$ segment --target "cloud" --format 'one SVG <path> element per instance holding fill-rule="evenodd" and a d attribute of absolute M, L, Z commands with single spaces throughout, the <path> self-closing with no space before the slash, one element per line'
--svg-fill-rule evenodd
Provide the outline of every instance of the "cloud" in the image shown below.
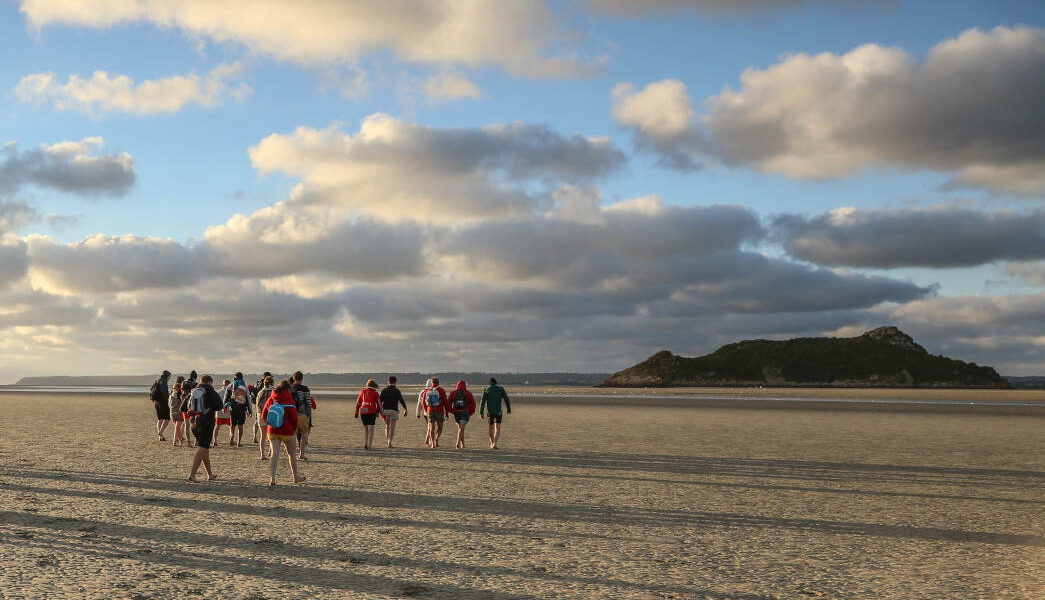
<path fill-rule="evenodd" d="M 430 64 L 459 64 L 471 67 L 498 66 L 515 75 L 534 77 L 568 77 L 590 74 L 598 67 L 570 53 L 558 53 L 553 49 L 569 42 L 570 35 L 544 3 L 527 0 L 395 0 L 376 3 L 365 0 L 331 2 L 324 0 L 305 0 L 289 3 L 279 0 L 259 0 L 246 4 L 201 0 L 131 0 L 107 3 L 102 9 L 87 0 L 21 0 L 21 9 L 31 26 L 68 25 L 103 28 L 123 23 L 141 22 L 178 29 L 189 36 L 203 38 L 218 43 L 238 43 L 253 52 L 304 65 L 315 66 L 353 61 L 363 55 L 388 50 L 406 62 Z"/>
<path fill-rule="evenodd" d="M 137 84 L 127 75 L 111 75 L 105 71 L 96 71 L 87 79 L 72 74 L 64 84 L 53 72 L 38 73 L 24 76 L 14 88 L 15 95 L 23 102 L 38 104 L 50 103 L 59 110 L 75 110 L 89 114 L 119 112 L 143 115 L 176 112 L 191 104 L 208 107 L 219 105 L 229 97 L 241 102 L 252 92 L 246 83 L 229 81 L 239 76 L 241 69 L 239 65 L 221 64 L 203 76 L 194 74 L 174 76 L 160 79 L 147 79 Z"/>
<path fill-rule="evenodd" d="M 613 14 L 628 15 L 645 14 L 653 12 L 689 9 L 712 13 L 721 13 L 775 10 L 795 6 L 799 6 L 812 0 L 584 0 L 595 11 Z"/>
<path fill-rule="evenodd" d="M 498 218 L 513 214 L 526 214 L 550 203 L 550 189 L 560 183 L 587 182 L 607 175 L 623 167 L 625 156 L 610 140 L 574 134 L 565 135 L 544 126 L 521 123 L 493 125 L 481 128 L 439 129 L 406 122 L 381 113 L 364 118 L 357 135 L 346 134 L 335 127 L 323 130 L 300 127 L 290 135 L 272 134 L 250 149 L 251 162 L 262 173 L 279 172 L 304 178 L 292 202 L 299 205 L 320 205 L 364 213 L 387 220 L 424 219 L 443 221 Z"/>
<path fill-rule="evenodd" d="M 4 201 L 0 200 L 0 235 L 15 231 L 27 224 L 36 221 L 40 219 L 40 215 L 37 210 L 24 201 Z"/>
<path fill-rule="evenodd" d="M 453 72 L 442 72 L 434 75 L 425 80 L 423 84 L 424 93 L 430 100 L 435 101 L 451 100 L 465 98 L 476 99 L 481 97 L 481 93 L 477 85 L 462 74 Z"/>
<path fill-rule="evenodd" d="M 168 239 L 146 238 L 129 235 L 114 237 L 98 234 L 78 243 L 57 244 L 45 236 L 32 235 L 27 238 L 29 259 L 31 263 L 30 277 L 37 288 L 56 295 L 76 294 L 86 292 L 116 292 L 146 288 L 177 288 L 195 284 L 202 275 L 201 265 L 193 249 Z"/>
<path fill-rule="evenodd" d="M 125 194 L 136 181 L 133 156 L 125 152 L 117 154 L 95 154 L 105 146 L 101 137 L 89 137 L 79 141 L 65 141 L 23 151 L 13 142 L 6 143 L 0 150 L 0 197 L 12 195 L 26 185 L 34 185 L 84 196 L 119 196 Z"/>
<path fill-rule="evenodd" d="M 1021 278 L 1028 284 L 1039 286 L 1045 286 L 1045 261 L 1037 262 L 1023 262 L 1009 265 L 1006 270 L 1011 274 Z"/>
<path fill-rule="evenodd" d="M 871 168 L 929 169 L 953 174 L 951 185 L 979 186 L 1015 194 L 1036 195 L 1045 191 L 1045 106 L 1039 100 L 1045 92 L 1045 29 L 1025 27 L 999 27 L 987 32 L 973 29 L 935 45 L 921 63 L 900 49 L 867 44 L 844 54 L 791 54 L 767 69 L 748 68 L 742 73 L 740 90 L 726 89 L 702 102 L 707 111 L 690 121 L 685 131 L 677 124 L 688 119 L 679 83 L 668 79 L 639 90 L 618 86 L 613 97 L 619 121 L 634 132 L 640 147 L 651 149 L 683 169 L 703 157 L 806 180 L 840 177 Z"/>
<path fill-rule="evenodd" d="M 6 236 L 0 240 L 0 289 L 5 289 L 12 283 L 23 278 L 27 274 L 28 262 L 26 245 L 23 241 Z"/>
<path fill-rule="evenodd" d="M 773 220 L 774 234 L 789 254 L 799 259 L 826 265 L 884 268 L 912 267 L 949 268 L 979 265 L 996 261 L 1045 258 L 1045 211 L 1024 213 L 1007 211 L 992 213 L 941 206 L 929 208 L 877 209 L 840 208 L 812 217 L 790 214 L 780 215 Z"/>

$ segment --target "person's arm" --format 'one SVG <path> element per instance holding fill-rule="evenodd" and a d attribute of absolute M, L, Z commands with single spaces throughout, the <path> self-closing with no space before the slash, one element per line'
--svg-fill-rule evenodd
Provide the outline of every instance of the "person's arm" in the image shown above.
<path fill-rule="evenodd" d="M 509 398 L 507 392 L 502 387 L 502 398 L 505 404 L 507 414 L 511 414 L 511 407 Z"/>
<path fill-rule="evenodd" d="M 360 392 L 359 396 L 357 397 L 357 401 L 355 405 L 355 413 L 354 418 L 359 418 L 359 410 L 361 406 L 365 390 Z"/>
<path fill-rule="evenodd" d="M 398 399 L 398 403 L 402 405 L 403 409 L 403 417 L 408 416 L 408 406 L 401 392 L 397 387 L 396 392 Z"/>
<path fill-rule="evenodd" d="M 484 413 L 488 398 L 489 388 L 485 388 L 482 393 L 481 396 L 479 411 L 480 417 L 482 419 L 484 419 Z"/>
<path fill-rule="evenodd" d="M 476 404 L 475 399 L 473 394 L 469 391 L 470 392 L 466 392 L 466 396 L 468 403 L 468 407 L 469 415 L 473 415 L 476 410 Z"/>

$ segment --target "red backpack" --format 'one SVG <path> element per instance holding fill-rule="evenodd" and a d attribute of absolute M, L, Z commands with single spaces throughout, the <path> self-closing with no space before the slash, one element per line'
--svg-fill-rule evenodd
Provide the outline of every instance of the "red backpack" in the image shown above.
<path fill-rule="evenodd" d="M 378 412 L 378 393 L 372 388 L 367 388 L 363 391 L 360 406 L 360 413 L 366 415 L 372 414 Z"/>

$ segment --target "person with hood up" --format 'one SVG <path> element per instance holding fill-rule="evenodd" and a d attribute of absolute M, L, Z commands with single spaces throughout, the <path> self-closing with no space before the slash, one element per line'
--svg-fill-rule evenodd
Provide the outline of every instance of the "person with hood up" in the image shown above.
<path fill-rule="evenodd" d="M 465 381 L 461 380 L 457 384 L 456 389 L 450 393 L 447 401 L 449 406 L 449 410 L 453 412 L 454 418 L 458 426 L 457 444 L 457 448 L 461 449 L 465 448 L 464 434 L 466 426 L 470 417 L 476 411 L 476 403 L 473 395 L 467 389 Z"/>
<path fill-rule="evenodd" d="M 291 381 L 284 380 L 272 391 L 261 412 L 263 420 L 267 423 L 268 417 L 271 407 L 275 404 L 283 405 L 283 422 L 280 427 L 267 426 L 267 434 L 270 441 L 271 456 L 270 461 L 270 486 L 275 486 L 279 455 L 281 445 L 286 448 L 294 482 L 299 483 L 305 481 L 305 477 L 299 474 L 296 455 L 297 447 L 297 440 L 296 433 L 298 425 L 298 414 L 295 400 L 291 392 Z"/>
<path fill-rule="evenodd" d="M 156 430 L 157 440 L 165 443 L 166 439 L 163 434 L 170 423 L 170 411 L 168 402 L 170 390 L 169 392 L 168 382 L 171 375 L 170 371 L 164 370 L 158 379 L 154 382 L 150 388 L 149 393 L 150 400 L 154 403 L 155 412 L 157 419 Z"/>
<path fill-rule="evenodd" d="M 498 450 L 497 444 L 501 434 L 501 425 L 503 418 L 502 401 L 507 410 L 507 414 L 511 414 L 511 406 L 509 398 L 504 388 L 500 386 L 495 378 L 491 377 L 488 385 L 483 391 L 479 408 L 480 418 L 484 419 L 484 409 L 488 412 L 489 420 L 489 429 L 490 449 Z"/>

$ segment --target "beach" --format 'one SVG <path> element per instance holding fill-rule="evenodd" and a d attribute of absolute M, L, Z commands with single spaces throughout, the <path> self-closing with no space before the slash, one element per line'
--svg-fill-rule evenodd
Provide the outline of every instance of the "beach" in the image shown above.
<path fill-rule="evenodd" d="M 4 422 L 0 445 L 0 597 L 7 598 L 336 598 L 699 598 L 749 600 L 804 598 L 901 599 L 1045 599 L 1045 403 L 1045 392 L 927 390 L 889 391 L 882 399 L 955 401 L 954 405 L 809 403 L 801 399 L 876 399 L 875 390 L 735 391 L 650 390 L 513 390 L 513 413 L 506 417 L 500 451 L 487 449 L 486 423 L 473 416 L 464 452 L 453 449 L 455 426 L 448 422 L 440 450 L 425 449 L 423 420 L 401 418 L 394 449 L 362 450 L 362 430 L 348 401 L 319 394 L 306 484 L 292 485 L 285 459 L 280 467 L 281 486 L 268 488 L 267 462 L 258 461 L 257 447 L 228 448 L 226 429 L 211 455 L 219 481 L 185 484 L 193 449 L 155 442 L 153 406 L 143 395 L 0 393 Z M 996 411 L 960 403 L 1013 403 Z M 374 443 L 384 439 L 380 420 Z"/>

